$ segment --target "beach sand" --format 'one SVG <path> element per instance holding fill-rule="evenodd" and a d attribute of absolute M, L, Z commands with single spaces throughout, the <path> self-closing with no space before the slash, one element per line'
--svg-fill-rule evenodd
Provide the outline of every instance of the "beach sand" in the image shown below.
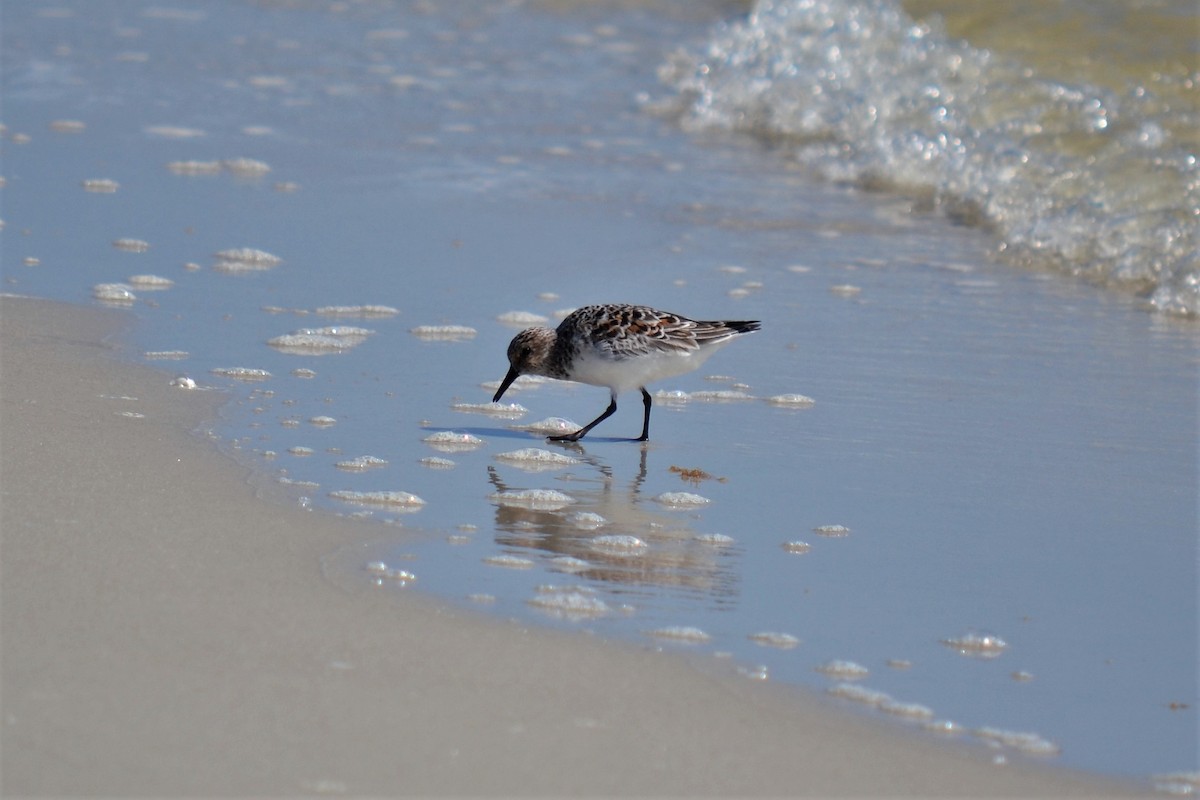
<path fill-rule="evenodd" d="M 123 362 L 105 338 L 121 328 L 123 314 L 6 296 L 0 303 L 2 548 L 0 793 L 17 795 L 716 795 L 1121 795 L 1138 788 L 1022 761 L 995 765 L 984 747 L 936 739 L 831 708 L 823 698 L 718 673 L 679 656 L 450 611 L 419 593 L 346 592 L 322 575 L 321 560 L 341 546 L 367 537 L 366 525 L 275 502 L 247 479 L 249 473 L 192 433 L 219 408 L 220 394 L 171 388 L 168 374 Z"/>

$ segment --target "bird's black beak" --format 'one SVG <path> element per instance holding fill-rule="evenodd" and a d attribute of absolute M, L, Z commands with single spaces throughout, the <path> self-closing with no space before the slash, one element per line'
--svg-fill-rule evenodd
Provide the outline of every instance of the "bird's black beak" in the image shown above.
<path fill-rule="evenodd" d="M 493 403 L 498 402 L 509 387 L 519 375 L 519 374 L 515 368 L 511 367 L 493 398 Z"/>

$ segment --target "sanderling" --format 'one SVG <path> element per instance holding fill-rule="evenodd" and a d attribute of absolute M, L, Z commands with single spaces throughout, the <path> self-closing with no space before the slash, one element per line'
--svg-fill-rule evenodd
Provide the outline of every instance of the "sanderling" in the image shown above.
<path fill-rule="evenodd" d="M 649 307 L 623 304 L 603 304 L 579 308 L 564 319 L 557 329 L 534 327 L 526 329 L 513 338 L 507 352 L 510 368 L 493 399 L 497 403 L 515 379 L 524 373 L 608 387 L 611 394 L 611 403 L 597 418 L 574 433 L 549 437 L 551 441 L 577 441 L 617 410 L 617 394 L 635 388 L 641 391 L 645 411 L 642 433 L 635 441 L 647 441 L 652 398 L 644 387 L 649 382 L 686 373 L 697 368 L 716 350 L 738 335 L 760 330 L 759 321 L 698 321 Z"/>

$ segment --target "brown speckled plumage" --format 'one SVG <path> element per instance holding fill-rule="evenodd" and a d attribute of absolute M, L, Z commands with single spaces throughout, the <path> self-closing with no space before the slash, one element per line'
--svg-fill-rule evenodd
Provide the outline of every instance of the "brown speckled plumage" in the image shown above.
<path fill-rule="evenodd" d="M 513 338 L 507 351 L 511 369 L 492 400 L 498 401 L 515 378 L 522 374 L 533 374 L 609 387 L 611 394 L 610 406 L 598 418 L 572 434 L 550 438 L 561 441 L 576 441 L 616 410 L 616 397 L 621 392 L 635 387 L 641 390 L 645 411 L 643 429 L 639 441 L 647 440 L 651 399 L 644 386 L 651 381 L 685 373 L 696 368 L 716 349 L 738 335 L 760 330 L 759 321 L 699 321 L 645 306 L 618 304 L 584 306 L 568 315 L 556 329 L 537 327 L 526 329 Z"/>

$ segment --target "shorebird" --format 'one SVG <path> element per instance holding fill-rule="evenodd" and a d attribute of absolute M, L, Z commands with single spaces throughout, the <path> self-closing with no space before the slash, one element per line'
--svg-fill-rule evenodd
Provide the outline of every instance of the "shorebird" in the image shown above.
<path fill-rule="evenodd" d="M 523 330 L 511 340 L 507 352 L 510 367 L 492 400 L 497 403 L 518 375 L 529 374 L 608 387 L 612 398 L 607 408 L 594 420 L 573 433 L 548 437 L 550 441 L 576 442 L 616 411 L 618 394 L 633 388 L 641 390 L 644 412 L 642 434 L 633 441 L 648 441 L 652 398 L 644 386 L 650 382 L 687 373 L 699 367 L 711 354 L 737 336 L 760 330 L 760 321 L 699 321 L 645 306 L 621 304 L 583 306 L 566 317 L 556 329 L 534 327 Z"/>

